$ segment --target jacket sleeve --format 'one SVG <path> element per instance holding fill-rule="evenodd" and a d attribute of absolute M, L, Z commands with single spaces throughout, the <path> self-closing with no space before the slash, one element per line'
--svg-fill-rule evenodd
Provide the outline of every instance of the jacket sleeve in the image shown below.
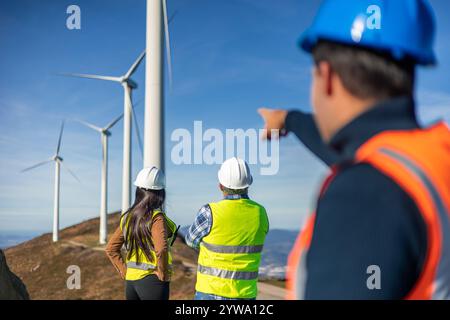
<path fill-rule="evenodd" d="M 122 279 L 125 279 L 126 271 L 126 265 L 124 261 L 122 256 L 121 251 L 124 241 L 124 236 L 119 226 L 110 239 L 105 249 L 106 254 L 110 260 L 113 265 L 119 273 Z"/>
<path fill-rule="evenodd" d="M 306 259 L 307 274 L 305 293 L 305 299 L 403 299 L 412 288 L 421 274 L 427 251 L 426 225 L 413 200 L 394 182 L 368 164 L 360 164 L 342 170 L 333 180 L 318 204 L 312 240 Z M 379 287 L 371 287 L 376 279 Z"/>
<path fill-rule="evenodd" d="M 294 111 L 289 111 L 285 121 L 285 129 L 289 132 L 294 133 L 299 140 L 314 154 L 327 165 L 330 166 L 338 161 L 338 154 L 325 144 L 320 136 L 319 132 L 312 115 L 301 111 L 293 110 Z"/>
<path fill-rule="evenodd" d="M 201 242 L 203 238 L 207 236 L 210 232 L 212 227 L 212 215 L 210 205 L 206 204 L 199 210 L 193 223 L 188 229 L 185 235 L 185 243 L 190 247 L 196 250 L 198 250 Z"/>
<path fill-rule="evenodd" d="M 170 281 L 170 273 L 168 259 L 169 246 L 168 239 L 168 230 L 165 218 L 162 214 L 159 214 L 154 217 L 151 228 L 151 235 L 157 259 L 157 267 L 156 274 L 160 281 Z"/>

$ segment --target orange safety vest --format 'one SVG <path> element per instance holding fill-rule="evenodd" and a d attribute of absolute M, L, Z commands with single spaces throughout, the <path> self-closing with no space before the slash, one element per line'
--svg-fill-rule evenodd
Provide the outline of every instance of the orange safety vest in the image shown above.
<path fill-rule="evenodd" d="M 385 131 L 373 137 L 363 144 L 356 152 L 354 163 L 368 163 L 398 184 L 414 201 L 421 214 L 427 228 L 427 250 L 426 259 L 419 278 L 405 299 L 425 300 L 430 299 L 450 299 L 450 130 L 443 121 L 431 127 L 423 129 L 393 131 Z M 307 274 L 306 265 L 307 253 L 313 236 L 315 213 L 308 220 L 304 228 L 298 237 L 288 259 L 287 284 L 288 292 L 287 299 L 303 299 Z M 336 167 L 332 167 L 332 173 L 325 181 L 319 194 L 323 195 L 338 171 Z"/>

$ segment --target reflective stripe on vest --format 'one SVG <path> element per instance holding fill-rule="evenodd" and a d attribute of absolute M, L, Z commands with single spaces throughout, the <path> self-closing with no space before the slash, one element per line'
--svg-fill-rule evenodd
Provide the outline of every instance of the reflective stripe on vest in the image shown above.
<path fill-rule="evenodd" d="M 225 270 L 217 268 L 203 266 L 199 264 L 197 270 L 198 268 L 198 272 L 204 274 L 222 278 L 226 279 L 243 280 L 253 280 L 258 278 L 258 271 L 253 272 L 241 271 L 235 271 Z"/>
<path fill-rule="evenodd" d="M 138 263 L 134 261 L 128 261 L 126 264 L 128 268 L 131 268 L 143 270 L 151 270 L 156 269 L 156 266 L 154 264 L 146 263 Z"/>
<path fill-rule="evenodd" d="M 203 238 L 200 246 L 197 273 L 196 291 L 231 298 L 255 298 L 257 294 L 257 287 L 258 271 L 261 260 L 261 254 L 268 229 L 268 219 L 265 209 L 257 203 L 249 199 L 236 199 L 232 200 L 225 200 L 215 203 L 210 203 L 212 219 L 212 226 L 209 234 Z"/>
<path fill-rule="evenodd" d="M 416 177 L 427 191 L 434 204 L 434 206 L 438 214 L 440 225 L 442 241 L 441 248 L 442 255 L 440 257 L 436 272 L 434 283 L 434 288 L 431 298 L 439 300 L 450 299 L 450 231 L 449 216 L 442 199 L 439 193 L 432 182 L 424 171 L 412 160 L 396 151 L 381 147 L 380 152 L 394 159 L 399 162 L 409 170 L 411 174 Z"/>
<path fill-rule="evenodd" d="M 202 245 L 208 249 L 210 251 L 218 253 L 258 253 L 262 252 L 263 246 L 264 245 L 243 246 L 236 246 L 220 245 L 216 245 L 210 244 L 204 241 L 202 241 Z"/>

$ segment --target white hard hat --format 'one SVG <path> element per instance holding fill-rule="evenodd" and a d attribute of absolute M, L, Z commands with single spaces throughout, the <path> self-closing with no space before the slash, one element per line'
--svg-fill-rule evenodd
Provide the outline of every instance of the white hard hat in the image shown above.
<path fill-rule="evenodd" d="M 161 190 L 165 188 L 165 176 L 162 170 L 155 167 L 149 167 L 143 169 L 139 172 L 135 181 L 134 180 L 134 185 L 141 188 L 145 189 L 156 190 Z"/>
<path fill-rule="evenodd" d="M 244 189 L 248 187 L 252 184 L 253 180 L 248 164 L 244 160 L 234 157 L 227 160 L 222 164 L 220 169 L 218 173 L 218 178 L 221 185 L 227 188 L 232 189 Z"/>

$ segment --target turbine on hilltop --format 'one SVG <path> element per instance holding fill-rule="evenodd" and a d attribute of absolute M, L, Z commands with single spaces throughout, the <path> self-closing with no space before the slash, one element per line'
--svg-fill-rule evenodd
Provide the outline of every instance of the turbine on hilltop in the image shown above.
<path fill-rule="evenodd" d="M 111 134 L 110 130 L 121 118 L 122 120 L 123 115 L 120 115 L 104 127 L 99 127 L 92 124 L 88 122 L 81 120 L 76 120 L 87 127 L 96 131 L 96 132 L 100 133 L 101 137 L 102 161 L 101 180 L 101 184 L 100 211 L 99 216 L 100 216 L 99 239 L 99 244 L 105 244 L 107 240 L 107 204 L 108 182 L 108 139 Z"/>
<path fill-rule="evenodd" d="M 56 149 L 55 155 L 49 159 L 45 161 L 36 164 L 21 171 L 21 172 L 25 172 L 31 170 L 48 163 L 53 162 L 55 163 L 55 176 L 54 195 L 53 230 L 53 237 L 52 235 L 53 242 L 57 242 L 59 238 L 59 216 L 60 194 L 60 167 L 62 164 L 65 168 L 77 181 L 81 181 L 77 177 L 68 167 L 63 164 L 63 159 L 60 155 L 61 144 L 62 140 L 62 136 L 64 128 L 64 120 L 61 125 L 59 136 Z"/>

